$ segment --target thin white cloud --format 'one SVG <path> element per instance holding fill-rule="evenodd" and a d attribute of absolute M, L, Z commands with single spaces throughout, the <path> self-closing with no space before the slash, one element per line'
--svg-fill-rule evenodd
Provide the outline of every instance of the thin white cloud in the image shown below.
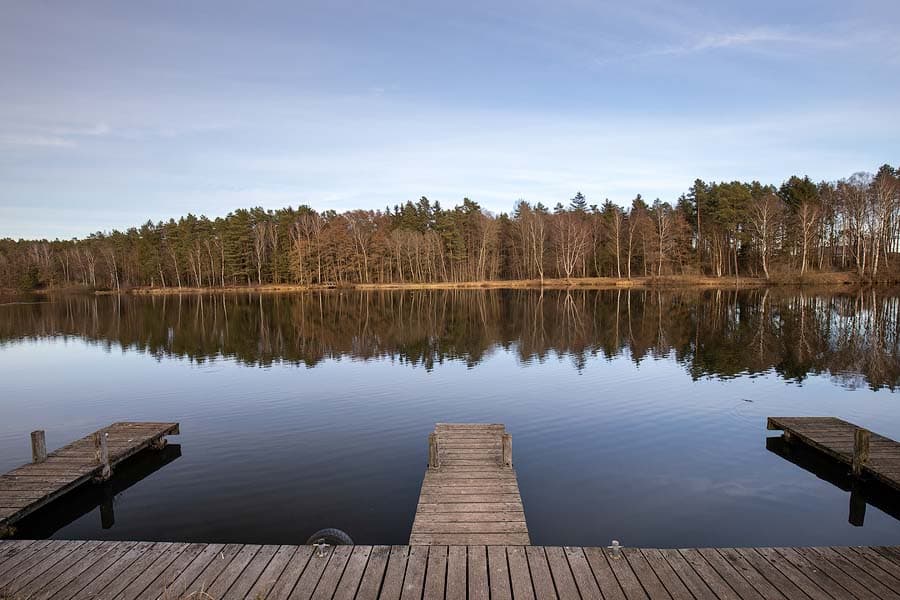
<path fill-rule="evenodd" d="M 755 28 L 753 29 L 724 32 L 688 39 L 680 43 L 649 49 L 638 52 L 617 54 L 598 59 L 598 64 L 603 64 L 649 57 L 682 56 L 724 49 L 734 49 L 741 48 L 754 49 L 759 48 L 770 49 L 774 47 L 800 47 L 815 48 L 842 47 L 849 44 L 847 37 L 831 36 L 815 36 L 797 33 L 786 30 L 771 28 Z"/>
<path fill-rule="evenodd" d="M 6 134 L 0 134 L 0 145 L 15 146 L 54 147 L 74 147 L 75 143 L 63 137 L 50 135 L 28 135 Z"/>

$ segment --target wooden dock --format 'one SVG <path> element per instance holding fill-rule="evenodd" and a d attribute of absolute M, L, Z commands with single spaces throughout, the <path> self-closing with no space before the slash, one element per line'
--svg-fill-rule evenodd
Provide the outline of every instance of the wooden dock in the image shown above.
<path fill-rule="evenodd" d="M 108 479 L 116 465 L 147 447 L 162 448 L 165 444 L 165 436 L 179 434 L 179 423 L 131 422 L 118 422 L 47 454 L 43 431 L 32 432 L 33 462 L 0 476 L 0 537 L 11 530 L 14 523 L 69 492 L 88 482 Z"/>
<path fill-rule="evenodd" d="M 0 541 L 0 598 L 39 600 L 119 599 L 124 600 L 180 600 L 186 598 L 223 600 L 404 599 L 518 599 L 692 600 L 895 599 L 900 597 L 900 547 L 657 549 L 626 548 L 616 552 L 602 548 L 518 546 L 333 546 L 319 550 L 311 546 L 79 541 L 18 541 Z"/>
<path fill-rule="evenodd" d="M 511 438 L 502 424 L 446 424 L 438 423 L 429 438 L 429 463 L 424 477 L 410 538 L 410 545 L 528 545 L 530 541 L 515 471 L 512 465 Z"/>
<path fill-rule="evenodd" d="M 834 417 L 769 417 L 767 421 L 767 429 L 783 431 L 783 438 L 790 443 L 800 443 L 810 447 L 839 462 L 848 466 L 851 473 L 857 477 L 871 479 L 900 492 L 900 443 L 869 431 L 856 425 Z"/>

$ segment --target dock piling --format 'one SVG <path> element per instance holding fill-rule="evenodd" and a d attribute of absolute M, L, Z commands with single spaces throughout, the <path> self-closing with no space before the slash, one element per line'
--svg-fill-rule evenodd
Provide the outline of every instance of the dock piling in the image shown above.
<path fill-rule="evenodd" d="M 429 435 L 429 444 L 428 465 L 429 469 L 436 469 L 440 467 L 439 453 L 437 436 L 434 432 Z"/>
<path fill-rule="evenodd" d="M 47 459 L 47 452 L 45 434 L 44 430 L 31 431 L 32 463 L 41 463 Z"/>
<path fill-rule="evenodd" d="M 512 447 L 511 434 L 507 433 L 503 433 L 501 438 L 502 450 L 501 461 L 501 465 L 508 468 L 512 468 Z"/>
<path fill-rule="evenodd" d="M 855 477 L 860 477 L 863 467 L 869 459 L 870 449 L 870 432 L 866 429 L 857 427 L 854 431 L 854 449 L 852 461 L 852 472 Z"/>
<path fill-rule="evenodd" d="M 101 471 L 95 478 L 101 481 L 105 481 L 109 479 L 111 475 L 111 468 L 109 460 L 108 441 L 108 432 L 102 431 L 98 431 L 93 434 L 95 449 L 95 454 L 98 462 L 102 467 Z"/>

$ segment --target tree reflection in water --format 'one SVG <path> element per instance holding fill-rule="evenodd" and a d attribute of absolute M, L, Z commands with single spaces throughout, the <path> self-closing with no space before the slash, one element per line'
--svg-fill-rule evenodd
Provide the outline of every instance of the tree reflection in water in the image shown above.
<path fill-rule="evenodd" d="M 402 364 L 432 368 L 435 363 L 461 361 L 473 367 L 499 346 L 514 351 L 523 362 L 542 361 L 553 356 L 568 356 L 579 371 L 592 359 L 625 355 L 637 363 L 649 357 L 673 356 L 695 379 L 775 372 L 787 380 L 801 382 L 808 374 L 830 374 L 841 386 L 895 389 L 900 381 L 898 353 L 898 296 L 891 290 L 801 291 L 776 288 L 746 290 L 472 290 L 334 291 L 291 294 L 256 294 L 140 296 L 56 296 L 43 303 L 11 303 L 0 306 L 0 344 L 54 336 L 73 336 L 101 344 L 149 353 L 158 357 L 177 356 L 200 362 L 226 356 L 246 364 L 263 366 L 278 362 L 312 366 L 330 358 L 349 357 L 362 360 L 388 358 Z"/>

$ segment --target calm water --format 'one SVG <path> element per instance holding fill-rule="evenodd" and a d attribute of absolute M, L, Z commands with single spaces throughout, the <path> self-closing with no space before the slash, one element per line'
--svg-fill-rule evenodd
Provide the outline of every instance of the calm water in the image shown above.
<path fill-rule="evenodd" d="M 900 544 L 900 521 L 869 505 L 862 528 L 848 524 L 849 493 L 765 448 L 767 415 L 836 415 L 900 440 L 900 364 L 899 297 L 881 292 L 826 294 L 763 290 L 742 292 L 540 291 L 458 291 L 158 297 L 73 297 L 0 305 L 0 472 L 30 460 L 28 431 L 43 427 L 53 448 L 116 420 L 180 421 L 182 434 L 164 459 L 133 465 L 111 482 L 28 524 L 24 533 L 74 538 L 301 543 L 321 527 L 339 527 L 360 543 L 403 543 L 408 539 L 426 458 L 426 438 L 436 421 L 503 422 L 513 435 L 515 461 L 533 543 L 606 546 L 612 538 L 644 546 L 872 544 Z M 899 512 L 896 498 L 881 503 Z"/>

